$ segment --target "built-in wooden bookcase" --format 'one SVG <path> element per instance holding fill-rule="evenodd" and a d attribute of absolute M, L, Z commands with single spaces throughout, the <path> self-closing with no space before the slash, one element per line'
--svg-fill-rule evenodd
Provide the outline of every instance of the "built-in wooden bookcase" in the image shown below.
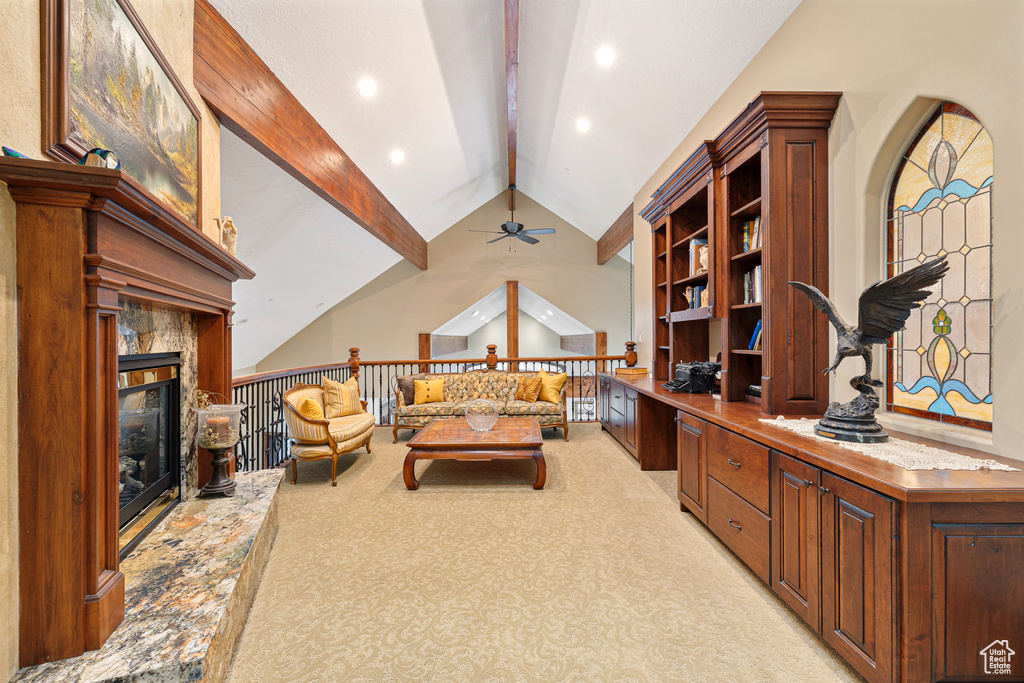
<path fill-rule="evenodd" d="M 654 343 L 656 347 L 654 351 L 653 373 L 656 378 L 667 375 L 670 362 L 670 335 L 668 317 L 671 287 L 670 274 L 670 245 L 668 232 L 668 222 L 665 218 L 653 227 L 652 240 L 654 262 L 653 267 L 654 289 Z"/>
<path fill-rule="evenodd" d="M 762 92 L 716 139 L 702 144 L 652 196 L 652 201 L 640 214 L 653 225 L 655 252 L 655 380 L 669 379 L 675 362 L 707 359 L 709 319 L 720 318 L 722 339 L 722 400 L 760 402 L 765 413 L 815 414 L 823 412 L 828 404 L 828 382 L 819 371 L 828 364 L 828 332 L 826 319 L 815 311 L 807 298 L 787 285 L 788 280 L 803 281 L 828 292 L 827 135 L 841 93 Z M 706 272 L 691 271 L 690 245 L 696 239 L 708 239 L 710 264 Z M 685 289 L 706 286 L 707 306 L 690 306 Z M 761 387 L 761 398 L 748 395 L 751 385 Z"/>

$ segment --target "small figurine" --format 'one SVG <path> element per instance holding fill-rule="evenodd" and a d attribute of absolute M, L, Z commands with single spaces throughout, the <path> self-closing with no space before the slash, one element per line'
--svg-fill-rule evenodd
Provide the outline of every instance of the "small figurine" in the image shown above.
<path fill-rule="evenodd" d="M 220 241 L 221 245 L 227 252 L 233 256 L 235 255 L 237 243 L 237 230 L 230 216 L 225 216 L 220 218 L 215 218 L 220 230 Z"/>
<path fill-rule="evenodd" d="M 833 303 L 817 288 L 803 283 L 790 281 L 790 285 L 807 294 L 815 308 L 825 313 L 837 333 L 838 342 L 836 355 L 832 365 L 823 372 L 834 372 L 845 358 L 860 355 L 865 359 L 865 373 L 852 379 L 850 384 L 860 392 L 859 396 L 844 404 L 832 402 L 821 421 L 815 426 L 815 432 L 822 436 L 839 440 L 868 443 L 888 442 L 888 435 L 877 422 L 874 413 L 880 404 L 874 388 L 883 386 L 882 382 L 872 377 L 871 345 L 884 344 L 894 333 L 903 329 L 912 309 L 932 293 L 927 288 L 940 281 L 949 269 L 945 255 L 868 287 L 860 294 L 858 322 L 856 327 L 848 325 L 841 319 Z"/>
<path fill-rule="evenodd" d="M 696 271 L 699 273 L 707 272 L 709 268 L 708 262 L 709 260 L 709 249 L 707 245 L 701 245 L 699 248 L 699 256 L 700 270 Z"/>

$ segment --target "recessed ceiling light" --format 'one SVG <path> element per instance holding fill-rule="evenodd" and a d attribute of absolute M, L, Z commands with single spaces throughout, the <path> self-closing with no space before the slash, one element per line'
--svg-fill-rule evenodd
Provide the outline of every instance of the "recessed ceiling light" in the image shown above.
<path fill-rule="evenodd" d="M 404 159 L 404 152 L 400 150 L 394 150 L 391 155 L 391 161 L 396 164 L 402 163 Z"/>
<path fill-rule="evenodd" d="M 579 118 L 576 123 L 577 129 L 582 132 L 587 132 L 590 127 L 589 121 L 585 118 Z"/>
<path fill-rule="evenodd" d="M 367 78 L 360 81 L 358 88 L 358 91 L 361 96 L 366 97 L 372 96 L 375 92 L 377 87 L 375 81 Z"/>
<path fill-rule="evenodd" d="M 596 56 L 598 62 L 601 66 L 610 67 L 613 63 L 615 59 L 615 53 L 610 47 L 606 46 L 598 49 Z"/>
<path fill-rule="evenodd" d="M 552 311 L 548 310 L 546 311 L 548 315 L 554 315 Z"/>
<path fill-rule="evenodd" d="M 474 316 L 475 316 L 479 315 L 479 311 L 475 311 L 471 314 Z"/>

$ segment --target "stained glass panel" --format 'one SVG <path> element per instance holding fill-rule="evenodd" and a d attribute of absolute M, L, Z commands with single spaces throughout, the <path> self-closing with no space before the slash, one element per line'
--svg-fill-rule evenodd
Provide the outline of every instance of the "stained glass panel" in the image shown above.
<path fill-rule="evenodd" d="M 908 319 L 906 329 L 893 336 L 888 347 L 887 410 L 990 430 L 992 421 L 991 358 L 992 312 L 991 289 L 991 202 L 993 182 L 993 150 L 991 138 L 980 122 L 969 111 L 953 103 L 943 103 L 924 126 L 903 157 L 890 189 L 888 273 L 891 277 L 934 257 L 946 256 L 950 267 L 944 279 L 933 287 L 933 293 Z"/>

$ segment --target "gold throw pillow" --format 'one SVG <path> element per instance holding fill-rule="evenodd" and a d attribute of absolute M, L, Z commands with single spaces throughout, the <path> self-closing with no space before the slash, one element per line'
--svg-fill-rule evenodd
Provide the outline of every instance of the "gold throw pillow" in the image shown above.
<path fill-rule="evenodd" d="M 325 377 L 322 380 L 326 404 L 325 417 L 329 419 L 362 413 L 363 409 L 360 402 L 358 382 L 356 378 L 351 378 L 343 384 Z"/>
<path fill-rule="evenodd" d="M 417 405 L 434 402 L 442 402 L 444 399 L 444 378 L 430 380 L 414 380 L 415 404 Z"/>
<path fill-rule="evenodd" d="M 515 400 L 520 401 L 524 401 L 532 403 L 536 401 L 541 390 L 541 379 L 536 376 L 532 377 L 520 377 L 516 389 Z"/>
<path fill-rule="evenodd" d="M 325 420 L 322 406 L 312 397 L 306 396 L 300 402 L 298 406 L 299 413 L 305 417 L 312 420 Z"/>
<path fill-rule="evenodd" d="M 538 400 L 559 403 L 559 393 L 567 378 L 567 373 L 550 374 L 543 370 L 538 373 L 538 377 L 541 381 L 541 388 L 539 393 Z"/>

